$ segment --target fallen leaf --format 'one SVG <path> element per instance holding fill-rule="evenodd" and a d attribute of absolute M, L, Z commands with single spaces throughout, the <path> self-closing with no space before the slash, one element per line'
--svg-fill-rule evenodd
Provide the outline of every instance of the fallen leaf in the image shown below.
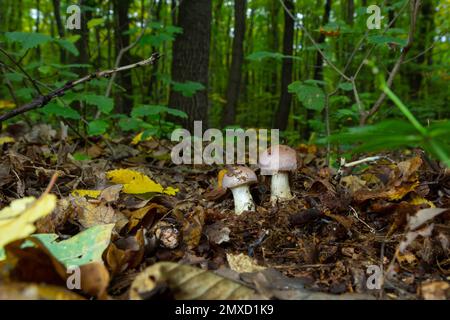
<path fill-rule="evenodd" d="M 233 254 L 227 253 L 226 255 L 228 264 L 231 269 L 239 273 L 242 273 L 257 272 L 265 269 L 265 267 L 259 266 L 253 259 L 246 255 L 242 253 L 238 254 Z"/>
<path fill-rule="evenodd" d="M 101 200 L 108 202 L 114 202 L 118 200 L 120 195 L 120 191 L 122 190 L 123 186 L 119 184 L 117 185 L 110 186 L 102 190 L 100 196 L 100 200 Z"/>
<path fill-rule="evenodd" d="M 421 284 L 419 288 L 419 293 L 422 297 L 423 299 L 428 300 L 446 300 L 450 299 L 450 285 L 448 282 L 444 281 L 428 281 L 421 283 Z"/>
<path fill-rule="evenodd" d="M 3 136 L 1 137 L 0 138 L 0 146 L 7 143 L 14 143 L 15 141 L 16 140 L 12 137 L 7 136 Z"/>
<path fill-rule="evenodd" d="M 210 271 L 203 270 L 195 267 L 169 262 L 159 262 L 147 268 L 136 277 L 131 286 L 129 294 L 131 300 L 142 300 L 151 295 L 158 286 L 164 285 L 168 287 L 173 294 L 175 299 L 180 300 L 241 300 L 253 298 L 255 291 L 243 285 L 228 279 L 222 277 Z"/>
<path fill-rule="evenodd" d="M 102 203 L 93 203 L 88 201 L 83 197 L 81 198 L 75 198 L 72 203 L 73 208 L 75 217 L 78 222 L 85 228 L 89 228 L 96 225 L 115 223 L 122 221 L 124 222 L 119 225 L 124 226 L 128 221 L 126 217 L 120 212 L 115 210 L 114 208 L 109 205 L 106 205 Z"/>
<path fill-rule="evenodd" d="M 79 266 L 98 261 L 102 261 L 102 255 L 110 242 L 111 233 L 114 227 L 114 224 L 107 224 L 103 225 L 98 225 L 85 230 L 66 240 L 58 241 L 59 236 L 55 234 L 36 234 L 31 237 L 36 239 L 47 249 L 49 253 L 59 261 L 66 266 Z"/>
<path fill-rule="evenodd" d="M 29 198 L 24 198 L 12 201 L 9 207 L 4 208 L 0 212 L 0 249 L 8 243 L 18 239 L 24 238 L 33 233 L 36 229 L 34 222 L 40 218 L 46 216 L 56 208 L 56 196 L 52 194 L 46 194 L 35 200 L 33 197 Z"/>
<path fill-rule="evenodd" d="M 207 226 L 205 232 L 210 242 L 217 244 L 221 244 L 221 243 L 230 241 L 230 237 L 229 237 L 231 230 L 221 222 L 219 221 Z"/>
<path fill-rule="evenodd" d="M 448 210 L 449 209 L 441 208 L 426 208 L 428 209 L 424 209 L 420 210 L 413 216 L 408 217 L 408 226 L 410 230 L 415 230 L 429 220 L 433 219 L 436 216 Z"/>
<path fill-rule="evenodd" d="M 87 196 L 95 199 L 99 197 L 102 191 L 100 190 L 89 190 L 81 189 L 77 189 L 73 191 L 72 192 L 71 194 L 76 197 L 83 197 Z"/>
<path fill-rule="evenodd" d="M 164 189 L 161 185 L 157 183 L 152 180 L 147 176 L 137 171 L 132 170 L 128 169 L 115 169 L 117 170 L 108 171 L 106 174 L 107 178 L 114 183 L 119 184 L 123 184 L 123 192 L 131 194 L 156 193 L 165 193 L 169 195 L 175 195 L 178 191 L 178 189 L 170 187 Z"/>
<path fill-rule="evenodd" d="M 0 285 L 0 300 L 86 300 L 81 296 L 64 288 L 45 284 L 23 283 L 4 283 Z"/>

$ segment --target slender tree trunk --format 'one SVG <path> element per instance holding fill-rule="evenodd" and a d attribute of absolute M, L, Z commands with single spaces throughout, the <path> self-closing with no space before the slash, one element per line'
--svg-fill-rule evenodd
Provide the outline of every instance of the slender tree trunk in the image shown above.
<path fill-rule="evenodd" d="M 235 0 L 234 14 L 235 18 L 234 25 L 234 33 L 232 53 L 232 59 L 227 88 L 226 97 L 227 102 L 225 107 L 223 121 L 223 126 L 231 125 L 235 123 L 236 111 L 239 98 L 240 89 L 242 73 L 242 67 L 244 56 L 244 49 L 243 45 L 245 36 L 246 10 L 246 0 Z"/>
<path fill-rule="evenodd" d="M 114 0 L 113 4 L 116 17 L 115 42 L 116 56 L 117 56 L 122 48 L 129 46 L 130 42 L 130 36 L 128 33 L 130 25 L 130 20 L 128 16 L 131 0 Z M 118 74 L 118 82 L 126 91 L 116 95 L 115 96 L 116 108 L 118 112 L 129 114 L 131 111 L 133 104 L 133 100 L 132 98 L 133 94 L 132 75 L 131 70 Z M 132 62 L 131 56 L 129 50 L 122 55 L 121 65 L 131 64 Z"/>
<path fill-rule="evenodd" d="M 314 68 L 314 73 L 313 79 L 318 80 L 323 80 L 323 59 L 322 55 L 318 52 L 316 52 L 316 60 Z M 331 11 L 332 0 L 326 0 L 321 24 L 324 26 L 329 22 L 330 13 Z M 325 42 L 326 36 L 321 32 L 316 41 L 319 45 Z M 312 120 L 315 115 L 315 111 L 307 109 L 307 120 Z M 308 139 L 312 129 L 308 123 L 307 128 L 304 134 L 304 139 Z"/>
<path fill-rule="evenodd" d="M 62 22 L 61 15 L 61 13 L 60 0 L 52 0 L 53 6 L 54 15 L 57 27 L 58 34 L 61 39 L 64 38 L 65 34 L 64 26 Z M 63 65 L 66 61 L 66 57 L 64 48 L 60 48 L 60 61 Z"/>
<path fill-rule="evenodd" d="M 431 49 L 424 54 L 420 55 L 419 54 L 424 52 L 430 46 L 432 41 L 428 41 L 429 39 L 433 39 L 434 31 L 434 8 L 432 0 L 423 0 L 421 6 L 420 13 L 417 19 L 417 27 L 418 31 L 417 38 L 420 41 L 415 41 L 414 46 L 410 55 L 412 56 L 419 55 L 416 59 L 414 64 L 409 68 L 405 68 L 406 77 L 409 81 L 410 91 L 410 97 L 414 99 L 419 97 L 419 94 L 422 93 L 421 88 L 423 80 L 424 64 L 428 63 L 427 57 L 431 57 L 432 51 Z"/>
<path fill-rule="evenodd" d="M 287 128 L 288 120 L 292 99 L 292 95 L 288 91 L 288 87 L 292 80 L 293 60 L 290 58 L 283 59 L 281 78 L 281 91 L 277 113 L 274 127 L 284 131 Z M 284 14 L 284 23 L 283 46 L 283 54 L 291 56 L 293 55 L 294 27 L 294 21 L 286 11 Z M 292 0 L 287 0 L 285 3 L 286 7 L 294 14 L 294 4 Z"/>
<path fill-rule="evenodd" d="M 177 36 L 174 43 L 171 76 L 173 81 L 180 82 L 192 81 L 201 83 L 206 89 L 197 91 L 192 97 L 186 97 L 171 88 L 169 100 L 169 106 L 180 109 L 188 114 L 188 119 L 182 121 L 183 126 L 193 131 L 194 120 L 203 121 L 203 127 L 207 127 L 208 119 L 208 97 L 207 93 L 208 87 L 208 77 L 210 44 L 212 11 L 212 5 L 211 0 L 198 0 L 194 1 L 182 1 L 179 6 L 178 25 L 183 29 L 183 33 Z"/>

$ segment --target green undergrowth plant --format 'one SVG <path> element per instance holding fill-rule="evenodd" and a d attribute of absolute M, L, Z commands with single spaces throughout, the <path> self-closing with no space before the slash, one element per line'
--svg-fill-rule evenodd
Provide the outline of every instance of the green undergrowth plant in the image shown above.
<path fill-rule="evenodd" d="M 326 141 L 346 147 L 352 154 L 364 152 L 375 152 L 385 150 L 393 150 L 408 147 L 421 147 L 435 158 L 441 161 L 448 167 L 450 167 L 450 120 L 435 121 L 426 126 L 422 125 L 413 114 L 410 110 L 390 88 L 386 84 L 383 79 L 381 82 L 381 88 L 397 107 L 404 116 L 407 121 L 400 119 L 390 119 L 371 125 L 349 128 L 341 132 L 331 135 Z"/>

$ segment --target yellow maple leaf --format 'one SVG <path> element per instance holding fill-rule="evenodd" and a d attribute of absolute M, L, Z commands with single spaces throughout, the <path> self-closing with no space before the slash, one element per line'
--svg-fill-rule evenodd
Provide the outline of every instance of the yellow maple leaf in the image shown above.
<path fill-rule="evenodd" d="M 82 197 L 87 196 L 93 198 L 98 198 L 102 191 L 100 190 L 89 190 L 81 189 L 77 189 L 71 192 L 73 193 L 70 193 L 74 196 Z"/>
<path fill-rule="evenodd" d="M 33 223 L 38 219 L 47 215 L 55 209 L 57 200 L 56 196 L 52 194 L 46 194 L 36 200 L 34 197 L 29 197 L 15 200 L 11 202 L 10 206 L 5 208 L 0 211 L 0 250 L 5 245 L 13 241 L 24 238 L 33 233 L 36 229 Z"/>
<path fill-rule="evenodd" d="M 12 137 L 6 136 L 2 136 L 4 137 L 0 137 L 0 146 L 6 143 L 14 143 L 15 141 L 16 140 Z"/>
<path fill-rule="evenodd" d="M 174 195 L 180 190 L 170 187 L 165 189 L 159 184 L 152 180 L 146 175 L 134 170 L 128 169 L 116 169 L 116 170 L 107 171 L 106 175 L 109 180 L 114 183 L 123 185 L 122 192 L 130 194 L 140 194 L 153 192 L 154 193 L 165 193 L 169 195 Z"/>
<path fill-rule="evenodd" d="M 142 132 L 138 134 L 132 139 L 131 144 L 134 145 L 138 144 L 141 141 L 143 141 L 142 137 L 144 132 Z M 148 141 L 149 141 L 153 138 L 150 136 L 143 140 Z"/>
<path fill-rule="evenodd" d="M 0 100 L 0 109 L 10 109 L 15 107 L 16 106 L 12 101 L 4 100 Z"/>

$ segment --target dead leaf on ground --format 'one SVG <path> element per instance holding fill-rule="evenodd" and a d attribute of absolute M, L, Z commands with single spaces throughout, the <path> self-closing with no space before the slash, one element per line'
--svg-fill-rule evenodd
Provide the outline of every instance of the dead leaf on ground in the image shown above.
<path fill-rule="evenodd" d="M 253 298 L 255 291 L 241 284 L 224 278 L 209 271 L 204 270 L 191 266 L 168 262 L 159 262 L 147 268 L 136 277 L 131 286 L 129 294 L 131 300 L 141 300 L 151 296 L 159 286 L 166 286 L 172 293 L 175 299 L 180 300 L 233 300 L 238 299 L 240 300 Z"/>

